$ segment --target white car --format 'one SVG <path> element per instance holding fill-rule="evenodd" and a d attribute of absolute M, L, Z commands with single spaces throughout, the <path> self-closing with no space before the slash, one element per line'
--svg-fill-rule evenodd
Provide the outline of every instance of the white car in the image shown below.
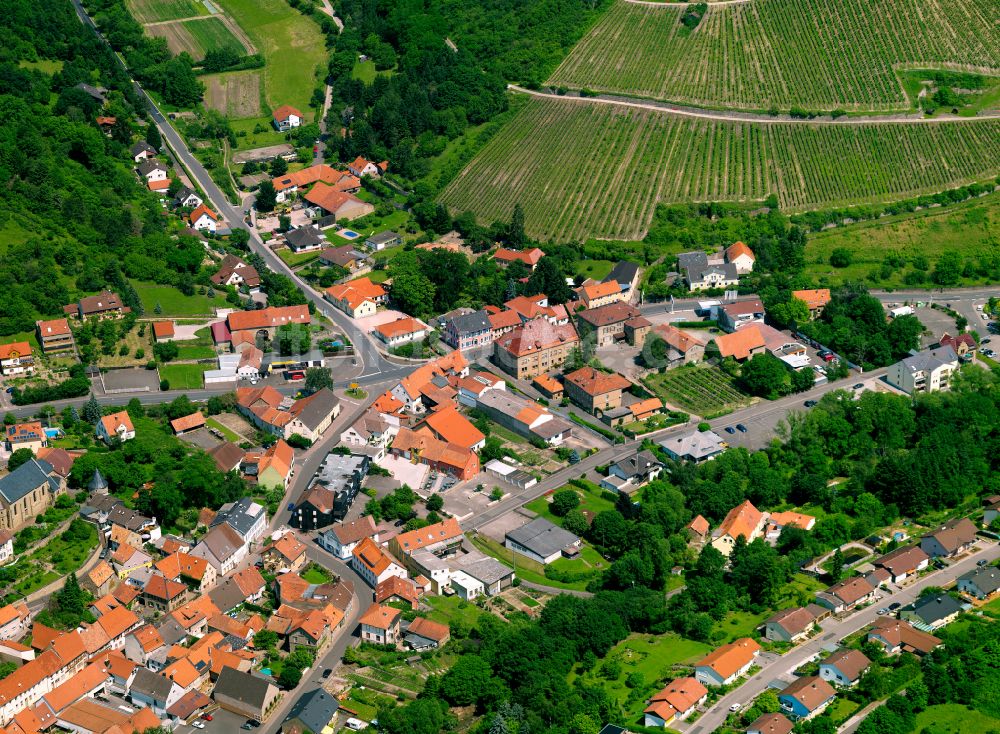
<path fill-rule="evenodd" d="M 192 726 L 197 729 L 205 729 L 206 727 L 205 723 L 199 719 L 196 719 L 193 723 L 192 721 Z"/>
<path fill-rule="evenodd" d="M 742 708 L 742 704 L 738 702 L 733 704 L 729 707 L 729 711 L 732 712 L 737 712 Z"/>

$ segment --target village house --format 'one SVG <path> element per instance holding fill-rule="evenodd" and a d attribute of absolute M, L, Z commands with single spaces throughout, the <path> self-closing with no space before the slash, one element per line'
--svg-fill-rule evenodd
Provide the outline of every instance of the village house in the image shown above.
<path fill-rule="evenodd" d="M 444 646 L 450 640 L 450 630 L 447 625 L 438 623 L 423 617 L 416 617 L 409 625 L 404 634 L 404 639 L 406 643 L 412 650 L 419 651 L 434 649 Z"/>
<path fill-rule="evenodd" d="M 371 457 L 366 453 L 346 455 L 330 452 L 325 457 L 305 490 L 294 505 L 290 522 L 292 526 L 304 530 L 316 530 L 343 519 L 357 496 L 371 465 Z"/>
<path fill-rule="evenodd" d="M 493 258 L 501 268 L 505 268 L 515 261 L 523 263 L 532 272 L 545 253 L 540 248 L 533 248 L 529 250 L 516 251 L 500 247 L 493 254 Z"/>
<path fill-rule="evenodd" d="M 130 147 L 130 153 L 135 163 L 139 163 L 155 156 L 157 152 L 146 140 L 139 140 Z"/>
<path fill-rule="evenodd" d="M 96 436 L 106 444 L 111 444 L 113 439 L 122 442 L 135 438 L 136 432 L 130 417 L 126 411 L 120 411 L 109 415 L 103 416 L 97 424 L 95 431 Z"/>
<path fill-rule="evenodd" d="M 966 606 L 961 602 L 948 594 L 940 593 L 922 596 L 914 602 L 903 607 L 899 612 L 899 619 L 924 630 L 936 630 L 956 620 Z"/>
<path fill-rule="evenodd" d="M 952 558 L 969 550 L 976 543 L 976 527 L 968 518 L 958 518 L 947 522 L 933 532 L 923 536 L 920 543 L 920 548 L 931 558 Z"/>
<path fill-rule="evenodd" d="M 205 415 L 200 412 L 196 412 L 186 416 L 171 420 L 170 423 L 172 429 L 176 435 L 181 435 L 198 430 L 204 427 L 206 423 Z"/>
<path fill-rule="evenodd" d="M 666 368 L 673 368 L 677 366 L 697 363 L 703 360 L 706 343 L 699 338 L 690 333 L 668 324 L 660 324 L 647 331 L 643 340 L 648 339 L 650 334 L 660 338 L 666 343 Z"/>
<path fill-rule="evenodd" d="M 248 551 L 247 545 L 243 538 L 228 523 L 223 523 L 210 529 L 192 549 L 190 554 L 204 559 L 214 566 L 218 576 L 224 576 L 237 567 L 247 555 Z"/>
<path fill-rule="evenodd" d="M 883 617 L 875 620 L 872 624 L 867 636 L 867 641 L 875 643 L 881 646 L 887 655 L 894 655 L 903 652 L 909 652 L 921 656 L 928 654 L 941 643 L 940 639 L 928 633 L 916 629 L 909 622 Z"/>
<path fill-rule="evenodd" d="M 705 703 L 708 696 L 708 689 L 693 677 L 681 677 L 672 681 L 665 687 L 651 697 L 649 704 L 644 711 L 643 725 L 649 727 L 668 727 L 675 721 L 683 721 L 693 714 L 697 707 Z"/>
<path fill-rule="evenodd" d="M 857 576 L 846 579 L 831 586 L 824 591 L 816 592 L 817 603 L 829 609 L 835 614 L 839 614 L 870 602 L 876 598 L 876 589 L 863 577 Z"/>
<path fill-rule="evenodd" d="M 692 519 L 684 528 L 687 533 L 690 541 L 697 543 L 703 543 L 707 538 L 710 528 L 710 524 L 703 516 L 699 514 Z"/>
<path fill-rule="evenodd" d="M 397 246 L 402 244 L 402 236 L 395 232 L 389 231 L 385 231 L 370 236 L 365 240 L 365 244 L 371 251 L 380 251 L 390 247 Z"/>
<path fill-rule="evenodd" d="M 815 626 L 819 613 L 825 613 L 826 611 L 811 604 L 806 607 L 798 607 L 782 610 L 773 615 L 764 622 L 764 635 L 766 639 L 778 642 L 796 643 L 806 639 Z"/>
<path fill-rule="evenodd" d="M 36 322 L 36 336 L 43 352 L 48 354 L 75 349 L 72 331 L 66 318 L 49 320 L 41 320 Z"/>
<path fill-rule="evenodd" d="M 731 263 L 710 263 L 707 253 L 701 251 L 678 254 L 677 259 L 678 271 L 683 275 L 688 287 L 692 291 L 737 286 L 739 277 L 736 264 Z"/>
<path fill-rule="evenodd" d="M 778 697 L 782 708 L 782 712 L 794 721 L 801 721 L 810 719 L 825 710 L 836 697 L 836 691 L 824 680 L 818 676 L 805 676 L 796 680 L 781 691 Z"/>
<path fill-rule="evenodd" d="M 724 330 L 731 333 L 751 324 L 764 323 L 765 309 L 760 299 L 752 299 L 733 302 L 722 305 L 717 309 L 719 326 Z"/>
<path fill-rule="evenodd" d="M 341 560 L 347 560 L 351 558 L 354 550 L 363 539 L 370 538 L 377 544 L 378 540 L 378 533 L 374 522 L 371 516 L 366 515 L 352 522 L 339 523 L 327 529 L 318 536 L 318 544 Z"/>
<path fill-rule="evenodd" d="M 565 393 L 573 402 L 592 414 L 599 416 L 606 411 L 621 407 L 623 393 L 632 386 L 627 379 L 616 373 L 606 373 L 589 366 L 585 366 L 564 376 Z"/>
<path fill-rule="evenodd" d="M 651 452 L 637 450 L 635 454 L 626 457 L 610 464 L 608 468 L 608 474 L 601 482 L 601 487 L 610 491 L 630 493 L 649 482 L 655 480 L 663 470 L 663 466 Z"/>
<path fill-rule="evenodd" d="M 376 284 L 366 277 L 362 277 L 345 283 L 332 286 L 325 291 L 325 299 L 343 312 L 356 319 L 374 315 L 377 310 L 377 306 L 386 303 L 389 295 L 381 284 Z"/>
<path fill-rule="evenodd" d="M 156 321 L 152 323 L 153 341 L 159 343 L 173 340 L 175 333 L 174 322 L 165 320 L 163 321 Z"/>
<path fill-rule="evenodd" d="M 521 317 L 516 311 L 510 310 L 490 310 L 496 307 L 490 307 L 486 309 L 491 328 L 492 339 L 494 342 L 500 337 L 511 332 L 523 323 Z"/>
<path fill-rule="evenodd" d="M 896 584 L 901 583 L 908 578 L 927 568 L 931 558 L 918 546 L 899 547 L 874 561 L 874 565 L 878 568 L 883 568 L 889 573 L 891 581 Z"/>
<path fill-rule="evenodd" d="M 765 514 L 758 510 L 747 500 L 731 510 L 714 533 L 711 543 L 721 553 L 728 558 L 736 544 L 736 540 L 741 537 L 748 543 L 763 535 L 766 518 Z"/>
<path fill-rule="evenodd" d="M 443 341 L 458 350 L 465 350 L 491 346 L 493 339 L 493 329 L 489 318 L 485 310 L 481 310 L 453 317 L 445 322 L 442 334 Z"/>
<path fill-rule="evenodd" d="M 154 569 L 168 579 L 186 584 L 193 592 L 205 593 L 215 586 L 218 578 L 215 568 L 204 559 L 182 551 L 177 551 L 166 556 L 154 564 Z"/>
<path fill-rule="evenodd" d="M 951 377 L 959 368 L 958 356 L 950 346 L 943 346 L 936 349 L 928 349 L 903 359 L 889 367 L 886 376 L 888 382 L 908 394 L 933 392 L 950 389 Z"/>
<path fill-rule="evenodd" d="M 561 367 L 572 351 L 580 343 L 572 325 L 555 326 L 544 319 L 533 319 L 502 336 L 494 342 L 494 357 L 498 365 L 507 372 L 519 379 L 528 380 L 539 375 Z"/>
<path fill-rule="evenodd" d="M 407 570 L 391 556 L 380 548 L 370 537 L 366 536 L 356 546 L 352 552 L 351 559 L 351 567 L 373 588 L 391 576 L 406 578 Z"/>
<path fill-rule="evenodd" d="M 203 203 L 203 199 L 194 191 L 186 186 L 180 186 L 173 197 L 173 205 L 178 208 L 188 208 L 193 209 L 198 207 Z"/>
<path fill-rule="evenodd" d="M 305 693 L 297 699 L 282 724 L 281 734 L 305 734 L 305 732 L 331 732 L 335 730 L 335 724 L 340 704 L 336 697 L 321 688 L 316 688 Z"/>
<path fill-rule="evenodd" d="M 435 471 L 442 472 L 460 480 L 472 479 L 479 471 L 480 467 L 479 459 L 475 452 L 464 447 L 434 438 L 429 432 L 419 432 L 401 427 L 391 446 L 391 453 L 414 462 L 425 464 Z"/>
<path fill-rule="evenodd" d="M 128 311 L 117 294 L 109 291 L 103 291 L 95 295 L 82 298 L 78 303 L 64 307 L 64 311 L 68 314 L 77 316 L 81 320 L 92 317 L 100 319 L 107 318 L 118 318 Z"/>
<path fill-rule="evenodd" d="M 268 679 L 262 676 L 241 671 L 227 666 L 222 668 L 212 693 L 212 697 L 221 708 L 235 713 L 239 716 L 261 722 L 279 700 L 279 689 Z"/>
<path fill-rule="evenodd" d="M 296 253 L 307 252 L 317 250 L 327 245 L 327 241 L 319 228 L 313 225 L 295 228 L 284 233 L 284 241 L 291 251 Z"/>
<path fill-rule="evenodd" d="M 359 156 L 348 165 L 348 169 L 351 173 L 359 178 L 367 175 L 377 178 L 381 176 L 386 172 L 388 165 L 387 161 L 376 163 Z"/>
<path fill-rule="evenodd" d="M 192 228 L 198 231 L 205 231 L 213 233 L 217 231 L 221 217 L 203 203 L 191 212 L 187 218 Z"/>
<path fill-rule="evenodd" d="M 581 542 L 579 537 L 541 517 L 537 517 L 520 527 L 509 530 L 505 533 L 505 547 L 518 552 L 537 562 L 547 565 L 564 556 L 571 557 L 578 554 Z"/>
<path fill-rule="evenodd" d="M 659 444 L 669 457 L 677 461 L 690 461 L 696 463 L 712 459 L 725 451 L 727 446 L 720 436 L 713 431 L 695 431 L 688 433 L 662 440 Z"/>
<path fill-rule="evenodd" d="M 11 561 L 14 555 L 13 546 L 14 535 L 10 530 L 4 529 L 0 529 L 0 565 L 4 565 Z"/>
<path fill-rule="evenodd" d="M 951 347 L 960 359 L 964 359 L 977 350 L 978 344 L 972 335 L 968 333 L 964 333 L 953 336 L 945 332 L 939 340 L 937 346 L 942 347 Z"/>
<path fill-rule="evenodd" d="M 169 170 L 165 164 L 158 160 L 147 158 L 139 162 L 137 169 L 138 173 L 152 190 L 159 190 L 166 189 L 168 186 L 162 186 L 160 182 L 167 182 Z"/>
<path fill-rule="evenodd" d="M 839 686 L 850 687 L 855 685 L 871 665 L 871 661 L 859 650 L 851 648 L 841 648 L 820 663 L 819 674 L 823 680 Z"/>
<path fill-rule="evenodd" d="M 995 566 L 985 566 L 966 573 L 957 579 L 957 589 L 981 601 L 993 597 L 1000 589 L 1000 570 Z"/>
<path fill-rule="evenodd" d="M 579 299 L 587 309 L 593 309 L 613 303 L 624 301 L 624 296 L 616 280 L 584 285 L 576 291 Z"/>
<path fill-rule="evenodd" d="M 239 466 L 244 477 L 249 484 L 255 484 L 259 487 L 267 489 L 287 489 L 294 463 L 294 451 L 283 439 L 279 440 L 262 452 L 257 451 L 241 454 L 241 460 Z"/>
<path fill-rule="evenodd" d="M 541 318 L 556 326 L 560 326 L 568 323 L 570 319 L 564 305 L 554 306 L 549 304 L 548 298 L 544 293 L 531 296 L 518 296 L 505 302 L 504 306 L 508 310 L 516 313 L 521 322 L 524 323 Z"/>
<path fill-rule="evenodd" d="M 12 604 L 8 604 L 0 608 L 0 640 L 21 640 L 29 631 L 31 624 L 31 615 L 26 603 L 22 601 L 17 601 Z"/>
<path fill-rule="evenodd" d="M 780 713 L 769 713 L 762 715 L 753 721 L 746 730 L 746 734 L 791 734 L 795 725 L 791 722 L 787 717 Z"/>
<path fill-rule="evenodd" d="M 5 344 L 0 344 L 0 374 L 7 376 L 30 375 L 34 374 L 34 360 L 29 342 L 22 341 Z"/>
<path fill-rule="evenodd" d="M 213 529 L 221 525 L 227 525 L 248 545 L 261 538 L 266 530 L 267 518 L 265 508 L 260 504 L 254 501 L 249 497 L 244 497 L 237 501 L 223 504 L 208 525 Z"/>
<path fill-rule="evenodd" d="M 342 410 L 340 402 L 329 388 L 323 388 L 309 396 L 293 402 L 270 386 L 237 388 L 237 411 L 259 428 L 284 439 L 297 434 L 311 441 L 317 440 Z"/>
<path fill-rule="evenodd" d="M 222 287 L 233 286 L 238 287 L 245 284 L 251 293 L 259 290 L 261 281 L 259 274 L 253 266 L 251 266 L 235 255 L 227 254 L 220 264 L 217 272 L 211 276 L 212 283 Z"/>
<path fill-rule="evenodd" d="M 627 301 L 631 299 L 639 283 L 639 277 L 641 273 L 641 269 L 639 265 L 633 262 L 621 260 L 617 262 L 609 273 L 603 280 L 603 282 L 616 282 L 622 294 L 623 300 Z"/>
<path fill-rule="evenodd" d="M 459 412 L 456 406 L 452 404 L 439 409 L 427 415 L 416 428 L 417 432 L 426 428 L 437 439 L 474 451 L 480 450 L 485 444 L 486 437 L 471 421 Z"/>
<path fill-rule="evenodd" d="M 831 296 L 830 289 L 808 289 L 804 290 L 796 290 L 791 293 L 792 298 L 797 299 L 805 303 L 809 311 L 809 319 L 812 320 L 819 317 L 825 307 L 831 301 Z"/>
<path fill-rule="evenodd" d="M 274 125 L 279 132 L 284 132 L 300 126 L 305 119 L 302 113 L 298 109 L 286 104 L 280 106 L 273 111 L 272 118 Z"/>
<path fill-rule="evenodd" d="M 399 639 L 401 611 L 395 608 L 376 604 L 372 604 L 359 621 L 361 628 L 361 641 L 389 645 L 396 644 Z"/>
<path fill-rule="evenodd" d="M 616 340 L 623 340 L 625 336 L 625 322 L 640 316 L 640 312 L 633 306 L 620 301 L 576 313 L 578 333 L 581 339 L 591 339 L 596 347 L 612 346 Z"/>
<path fill-rule="evenodd" d="M 362 200 L 352 194 L 344 192 L 322 182 L 317 182 L 304 198 L 308 202 L 319 208 L 327 215 L 335 217 L 337 221 L 350 221 L 365 216 L 374 212 L 376 208 L 370 203 Z"/>
<path fill-rule="evenodd" d="M 294 172 L 290 172 L 271 180 L 277 194 L 276 201 L 283 204 L 301 190 L 316 182 L 320 182 L 332 186 L 335 190 L 351 194 L 355 193 L 360 189 L 361 183 L 359 178 L 347 172 L 338 170 L 326 164 L 317 164 Z"/>
<path fill-rule="evenodd" d="M 753 271 L 755 263 L 755 256 L 752 250 L 743 242 L 738 241 L 726 248 L 724 253 L 725 261 L 734 265 L 738 275 L 742 275 L 747 274 Z"/>
<path fill-rule="evenodd" d="M 641 315 L 628 320 L 624 325 L 624 332 L 626 341 L 629 345 L 634 346 L 643 347 L 647 338 L 653 327 L 653 323 Z"/>
<path fill-rule="evenodd" d="M 731 357 L 740 363 L 767 351 L 766 340 L 757 325 L 751 324 L 735 332 L 715 336 L 714 341 L 722 358 Z"/>
<path fill-rule="evenodd" d="M 349 274 L 358 274 L 370 270 L 370 266 L 368 256 L 354 249 L 353 245 L 345 245 L 337 247 L 328 247 L 320 252 L 318 258 L 324 265 L 333 265 L 343 268 Z"/>
<path fill-rule="evenodd" d="M 385 456 L 386 450 L 400 428 L 400 420 L 398 416 L 381 413 L 373 408 L 368 408 L 355 422 L 341 433 L 340 442 L 346 446 L 357 447 L 368 447 L 375 450 L 372 454 L 372 459 L 378 461 Z"/>
<path fill-rule="evenodd" d="M 715 686 L 728 685 L 747 673 L 754 664 L 761 650 L 760 645 L 750 638 L 741 638 L 718 648 L 695 664 L 695 676 L 696 680 L 706 686 Z"/>
<path fill-rule="evenodd" d="M 5 439 L 7 451 L 12 452 L 24 448 L 28 449 L 36 456 L 49 444 L 48 437 L 40 421 L 31 421 L 5 426 Z"/>
<path fill-rule="evenodd" d="M 286 532 L 279 538 L 261 550 L 261 557 L 265 570 L 272 573 L 279 572 L 298 572 L 307 562 L 306 546 L 290 532 Z"/>
<path fill-rule="evenodd" d="M 168 579 L 160 574 L 153 574 L 142 589 L 142 603 L 149 610 L 164 614 L 174 611 L 187 601 L 189 590 L 185 584 Z"/>
<path fill-rule="evenodd" d="M 553 446 L 561 445 L 573 433 L 573 424 L 553 414 L 545 407 L 520 395 L 514 394 L 506 390 L 489 390 L 481 394 L 476 401 L 476 407 L 497 423 L 529 439 L 538 438 Z"/>
<path fill-rule="evenodd" d="M 248 342 L 252 344 L 256 337 L 273 340 L 278 327 L 293 324 L 307 325 L 311 323 L 311 317 L 307 305 L 295 305 L 280 307 L 269 307 L 262 309 L 247 311 L 236 311 L 229 314 L 226 319 L 227 326 L 233 341 L 241 333 L 245 332 L 249 338 Z"/>
<path fill-rule="evenodd" d="M 403 316 L 393 321 L 381 324 L 374 329 L 373 333 L 381 342 L 390 347 L 421 340 L 429 333 L 429 326 L 418 319 L 407 316 Z"/>

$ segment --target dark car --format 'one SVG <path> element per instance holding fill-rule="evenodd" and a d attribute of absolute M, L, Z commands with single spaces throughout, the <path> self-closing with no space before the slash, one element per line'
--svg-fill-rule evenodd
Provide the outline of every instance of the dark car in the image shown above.
<path fill-rule="evenodd" d="M 293 502 L 289 502 L 287 506 L 287 510 L 289 511 L 293 511 L 295 507 L 295 503 Z"/>
<path fill-rule="evenodd" d="M 257 728 L 260 726 L 260 722 L 251 719 L 246 721 L 241 728 L 248 729 Z"/>
<path fill-rule="evenodd" d="M 330 676 L 332 672 L 332 668 L 325 668 L 322 674 L 322 678 L 326 679 Z"/>
<path fill-rule="evenodd" d="M 742 433 L 746 433 L 748 429 L 747 428 L 744 424 L 740 423 L 736 425 L 736 429 Z"/>
<path fill-rule="evenodd" d="M 862 383 L 856 383 L 853 387 L 853 389 L 862 389 L 864 386 L 864 384 Z"/>
<path fill-rule="evenodd" d="M 982 559 L 977 562 L 977 566 L 979 567 L 983 567 L 987 565 L 989 561 L 986 559 Z"/>
<path fill-rule="evenodd" d="M 991 339 L 988 337 L 980 340 L 980 344 L 986 344 L 991 342 Z"/>
<path fill-rule="evenodd" d="M 805 407 L 809 408 L 814 407 L 817 403 L 817 401 L 813 400 L 808 400 L 804 402 Z"/>
<path fill-rule="evenodd" d="M 898 602 L 892 602 L 888 607 L 889 611 L 894 611 L 900 608 L 902 603 Z"/>
<path fill-rule="evenodd" d="M 726 433 L 731 434 L 735 434 L 735 428 L 732 426 L 728 426 L 724 429 Z"/>

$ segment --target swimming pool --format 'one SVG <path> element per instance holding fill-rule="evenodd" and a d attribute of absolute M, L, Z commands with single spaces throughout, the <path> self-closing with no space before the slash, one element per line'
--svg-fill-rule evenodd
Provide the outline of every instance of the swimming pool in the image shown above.
<path fill-rule="evenodd" d="M 351 230 L 344 229 L 338 232 L 339 236 L 348 239 L 355 239 L 361 236 L 360 234 Z"/>
<path fill-rule="evenodd" d="M 56 438 L 62 435 L 62 430 L 58 428 L 45 428 L 44 431 L 48 438 Z"/>

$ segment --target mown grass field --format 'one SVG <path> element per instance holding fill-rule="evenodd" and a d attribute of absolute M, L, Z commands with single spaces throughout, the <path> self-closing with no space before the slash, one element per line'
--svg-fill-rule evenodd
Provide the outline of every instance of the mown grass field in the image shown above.
<path fill-rule="evenodd" d="M 204 316 L 214 315 L 214 309 L 218 307 L 226 307 L 225 294 L 217 290 L 215 299 L 210 298 L 206 295 L 197 295 L 187 296 L 171 286 L 136 281 L 132 281 L 142 303 L 146 317 L 152 318 L 161 315 L 165 317 Z M 161 314 L 154 313 L 158 303 L 161 309 Z"/>
<path fill-rule="evenodd" d="M 553 84 L 628 94 L 701 106 L 764 110 L 774 105 L 786 112 L 792 106 L 829 111 L 833 109 L 887 111 L 911 107 L 895 71 L 895 67 L 948 65 L 1000 71 L 1000 33 L 994 0 L 758 0 L 710 7 L 699 25 L 689 33 L 679 21 L 687 6 L 683 4 L 656 6 L 618 2 L 576 47 L 550 77 Z"/>
<path fill-rule="evenodd" d="M 171 390 L 184 389 L 200 389 L 204 387 L 203 373 L 207 370 L 212 368 L 211 365 L 193 364 L 168 364 L 159 366 L 160 379 L 168 381 Z"/>
<path fill-rule="evenodd" d="M 997 242 L 996 234 L 1000 229 L 1000 192 L 983 197 L 946 207 L 929 209 L 831 229 L 811 234 L 807 240 L 805 255 L 807 273 L 832 284 L 859 279 L 880 265 L 888 254 L 898 254 L 910 258 L 923 255 L 932 265 L 943 252 L 957 252 L 968 258 L 992 251 Z M 852 265 L 843 269 L 831 268 L 828 254 L 837 248 L 844 248 L 852 253 Z"/>
<path fill-rule="evenodd" d="M 760 201 L 774 192 L 784 210 L 792 211 L 896 200 L 989 178 L 1000 168 L 1000 120 L 992 119 L 914 124 L 873 123 L 844 125 L 716 120 L 683 117 L 653 110 L 561 98 L 532 98 L 450 183 L 438 198 L 454 212 L 473 211 L 482 223 L 509 219 L 517 202 L 524 208 L 528 232 L 540 239 L 563 241 L 592 237 L 632 240 L 643 238 L 657 203 L 700 201 Z"/>
<path fill-rule="evenodd" d="M 201 15 L 208 15 L 208 8 L 198 0 L 127 0 L 127 7 L 137 22 L 144 23 L 158 22 L 193 17 Z"/>
<path fill-rule="evenodd" d="M 317 85 L 317 72 L 325 69 L 327 58 L 325 42 L 317 24 L 294 9 L 283 0 L 216 0 L 250 37 L 260 53 L 265 57 L 266 65 L 263 71 L 264 94 L 267 105 L 273 109 L 286 103 L 306 112 L 313 92 Z"/>
<path fill-rule="evenodd" d="M 941 704 L 928 707 L 917 715 L 915 731 L 920 732 L 924 731 L 925 727 L 934 727 L 934 731 L 943 734 L 985 734 L 1000 729 L 1000 721 L 977 710 L 958 704 Z"/>

